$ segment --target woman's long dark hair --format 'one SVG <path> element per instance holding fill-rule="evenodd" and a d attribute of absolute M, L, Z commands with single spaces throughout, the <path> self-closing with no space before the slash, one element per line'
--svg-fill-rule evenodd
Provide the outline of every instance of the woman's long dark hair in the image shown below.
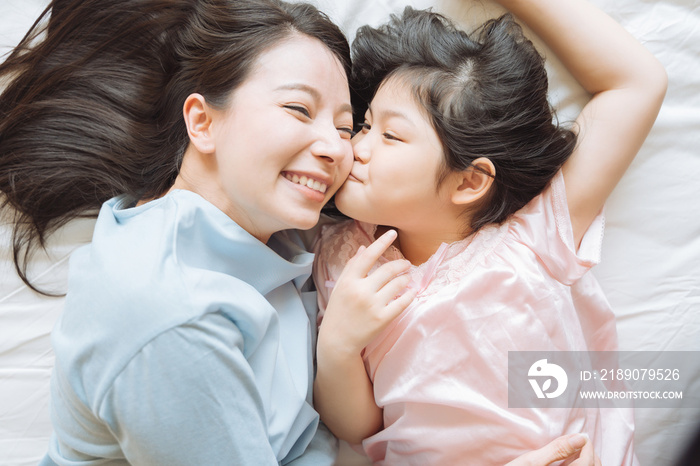
<path fill-rule="evenodd" d="M 212 106 L 225 107 L 232 92 L 244 81 L 260 53 L 296 33 L 318 39 L 332 51 L 350 75 L 349 45 L 339 28 L 312 5 L 263 0 L 54 0 L 0 67 L 0 83 L 6 85 L 0 99 L 0 209 L 10 205 L 14 211 L 12 244 L 16 271 L 25 283 L 34 289 L 27 276 L 27 262 L 35 248 L 44 246 L 47 235 L 73 218 L 95 211 L 105 200 L 123 193 L 137 200 L 158 197 L 173 185 L 189 141 L 181 109 L 188 94 L 200 92 Z"/>
<path fill-rule="evenodd" d="M 393 16 L 390 22 L 378 28 L 362 27 L 352 45 L 353 59 L 353 73 L 351 79 L 355 108 L 363 113 L 380 85 L 387 79 L 398 79 L 412 88 L 417 103 L 425 109 L 442 143 L 444 155 L 444 166 L 437 181 L 438 185 L 449 172 L 467 170 L 478 157 L 491 159 L 496 171 L 493 183 L 485 200 L 469 211 L 472 220 L 465 230 L 470 233 L 492 223 L 501 223 L 542 191 L 572 153 L 576 143 L 575 133 L 558 125 L 554 112 L 548 101 L 548 81 L 543 59 L 510 14 L 489 21 L 471 35 L 458 29 L 445 17 L 433 12 L 407 7 L 401 17 Z"/>

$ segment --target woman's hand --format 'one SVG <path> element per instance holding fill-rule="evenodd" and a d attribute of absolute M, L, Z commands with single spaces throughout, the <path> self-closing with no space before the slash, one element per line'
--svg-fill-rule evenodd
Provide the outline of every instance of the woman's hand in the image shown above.
<path fill-rule="evenodd" d="M 595 453 L 592 445 L 587 436 L 580 434 L 574 434 L 557 438 L 545 446 L 539 449 L 523 455 L 508 463 L 506 466 L 545 466 L 557 461 L 568 460 L 573 460 L 567 465 L 574 466 L 601 466 L 600 460 Z"/>
<path fill-rule="evenodd" d="M 369 272 L 382 254 L 396 239 L 397 233 L 393 230 L 389 230 L 367 248 L 362 245 L 353 258 L 349 261 L 338 279 L 330 296 L 320 329 L 323 338 L 332 337 L 334 350 L 351 355 L 357 355 L 392 321 L 411 303 L 415 296 L 415 291 L 408 287 L 411 276 L 407 273 L 411 265 L 409 261 L 401 260 L 392 261 L 384 264 L 371 273 Z"/>

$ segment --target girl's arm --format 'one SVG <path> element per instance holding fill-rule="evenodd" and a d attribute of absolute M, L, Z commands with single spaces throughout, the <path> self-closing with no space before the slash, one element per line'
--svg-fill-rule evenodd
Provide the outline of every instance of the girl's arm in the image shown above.
<path fill-rule="evenodd" d="M 642 45 L 621 26 L 594 6 L 584 0 L 496 0 L 527 24 L 552 50 L 577 80 L 592 96 L 576 120 L 579 142 L 571 157 L 563 167 L 568 205 L 570 210 L 575 242 L 578 246 L 585 232 L 636 155 L 655 121 L 667 88 L 667 77 L 664 68 Z"/>
<path fill-rule="evenodd" d="M 392 243 L 396 237 L 396 232 L 391 229 L 366 249 L 361 247 L 355 256 L 344 268 L 332 292 L 320 327 L 317 348 L 317 373 L 314 385 L 314 404 L 323 421 L 336 436 L 353 444 L 359 444 L 362 440 L 379 431 L 383 425 L 382 410 L 375 404 L 372 384 L 366 371 L 361 353 L 364 348 L 397 316 L 410 304 L 414 297 L 414 291 L 405 291 L 410 279 L 409 274 L 403 274 L 411 265 L 406 261 L 394 261 L 383 265 L 370 274 L 370 270 L 382 254 Z"/>

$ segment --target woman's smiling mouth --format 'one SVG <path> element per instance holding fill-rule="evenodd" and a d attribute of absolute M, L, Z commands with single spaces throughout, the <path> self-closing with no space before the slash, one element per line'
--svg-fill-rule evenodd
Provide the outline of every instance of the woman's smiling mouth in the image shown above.
<path fill-rule="evenodd" d="M 311 189 L 319 192 L 325 194 L 327 190 L 327 184 L 304 175 L 300 175 L 288 173 L 284 173 L 283 176 L 288 180 L 296 184 L 307 187 Z"/>

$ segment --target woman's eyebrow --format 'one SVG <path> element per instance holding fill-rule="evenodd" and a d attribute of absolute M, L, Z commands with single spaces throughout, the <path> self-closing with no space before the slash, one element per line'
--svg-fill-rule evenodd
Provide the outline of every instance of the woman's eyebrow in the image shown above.
<path fill-rule="evenodd" d="M 297 90 L 308 93 L 313 99 L 317 102 L 321 100 L 321 95 L 319 91 L 313 87 L 306 84 L 300 83 L 291 83 L 287 84 L 284 84 L 276 88 L 275 90 Z M 352 114 L 353 110 L 350 103 L 344 103 L 340 108 L 340 112 L 348 112 Z"/>
<path fill-rule="evenodd" d="M 319 92 L 314 88 L 306 84 L 300 83 L 288 83 L 277 87 L 275 90 L 299 90 L 305 92 L 309 94 L 316 100 L 320 100 L 321 96 Z"/>

